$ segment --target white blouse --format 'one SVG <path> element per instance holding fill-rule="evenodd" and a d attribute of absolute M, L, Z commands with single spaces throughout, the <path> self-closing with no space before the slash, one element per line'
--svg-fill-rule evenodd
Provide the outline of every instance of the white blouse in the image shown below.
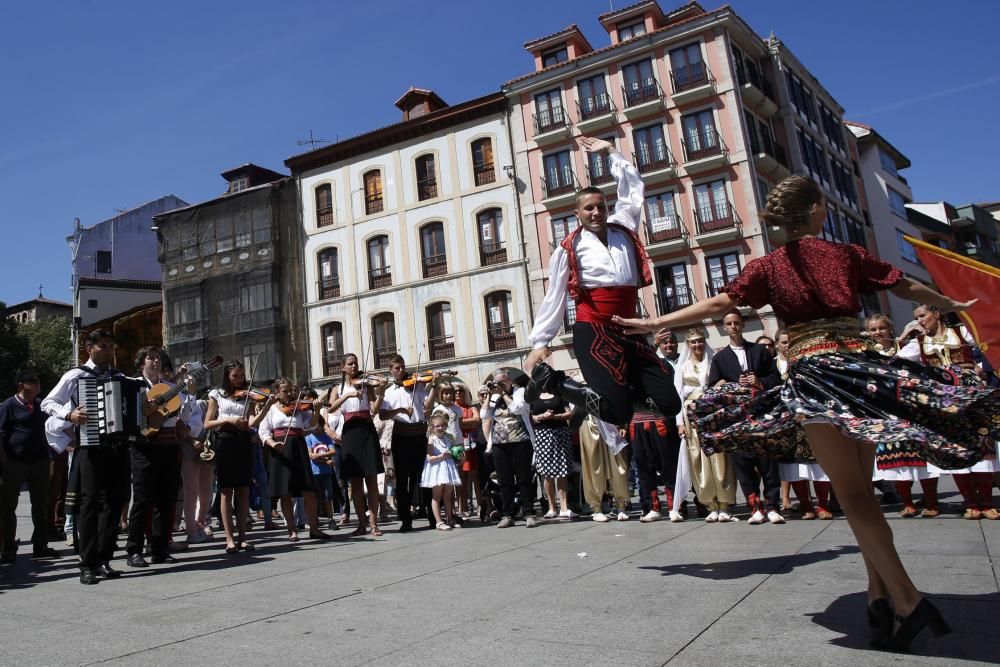
<path fill-rule="evenodd" d="M 312 413 L 298 411 L 291 415 L 284 414 L 279 405 L 275 404 L 270 409 L 260 424 L 258 431 L 259 436 L 262 441 L 266 441 L 266 439 L 272 437 L 273 432 L 280 429 L 289 429 L 296 428 L 306 431 L 311 430 L 311 425 Z"/>

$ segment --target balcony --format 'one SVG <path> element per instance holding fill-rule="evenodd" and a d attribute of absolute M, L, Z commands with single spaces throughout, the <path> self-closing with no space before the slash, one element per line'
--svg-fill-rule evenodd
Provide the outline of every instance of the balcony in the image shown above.
<path fill-rule="evenodd" d="M 682 220 L 679 216 L 670 214 L 650 219 L 646 226 L 647 235 L 649 240 L 648 249 L 651 255 L 664 253 L 679 249 L 686 245 L 686 230 Z"/>
<path fill-rule="evenodd" d="M 741 234 L 740 221 L 732 205 L 727 200 L 710 206 L 698 208 L 694 210 L 699 244 L 704 245 L 711 243 L 738 238 Z"/>
<path fill-rule="evenodd" d="M 392 284 L 391 267 L 386 266 L 381 268 L 373 269 L 369 270 L 368 274 L 369 280 L 369 289 L 373 290 L 391 286 Z"/>
<path fill-rule="evenodd" d="M 447 274 L 447 261 L 446 254 L 434 255 L 436 256 L 424 257 L 422 261 L 423 278 L 429 278 Z"/>
<path fill-rule="evenodd" d="M 478 164 L 474 165 L 474 171 L 475 185 L 480 186 L 487 185 L 496 182 L 496 174 L 493 162 L 489 163 Z"/>
<path fill-rule="evenodd" d="M 169 343 L 177 343 L 202 339 L 208 337 L 209 329 L 207 320 L 196 321 L 173 325 L 169 327 Z"/>
<path fill-rule="evenodd" d="M 488 266 L 507 263 L 507 251 L 502 243 L 489 244 L 488 242 L 480 245 L 480 260 L 481 266 Z"/>
<path fill-rule="evenodd" d="M 452 335 L 442 337 L 430 338 L 428 342 L 429 352 L 431 361 L 450 359 L 455 357 L 455 347 Z"/>
<path fill-rule="evenodd" d="M 541 182 L 543 194 L 543 203 L 551 209 L 572 202 L 579 187 L 579 183 L 574 173 L 569 169 L 565 169 L 560 172 L 556 172 L 553 178 L 547 179 L 541 176 Z"/>
<path fill-rule="evenodd" d="M 640 144 L 638 153 L 633 153 L 633 160 L 638 170 L 648 181 L 658 176 L 667 178 L 674 177 L 676 165 L 668 148 L 664 145 L 652 147 Z"/>
<path fill-rule="evenodd" d="M 438 197 L 438 190 L 435 177 L 430 177 L 417 180 L 417 192 L 418 200 L 422 201 L 428 199 L 432 199 Z"/>
<path fill-rule="evenodd" d="M 280 320 L 280 316 L 277 308 L 268 308 L 264 309 L 238 313 L 236 331 L 238 332 L 275 326 Z"/>
<path fill-rule="evenodd" d="M 601 154 L 596 157 L 592 155 L 588 161 L 587 167 L 588 171 L 588 183 L 590 186 L 599 187 L 607 194 L 615 191 L 617 185 L 610 169 L 610 159 L 607 155 Z"/>
<path fill-rule="evenodd" d="M 702 99 L 715 93 L 715 80 L 706 64 L 702 62 L 697 62 L 671 70 L 671 80 L 673 92 L 672 98 L 675 104 L 680 105 Z"/>
<path fill-rule="evenodd" d="M 324 356 L 322 361 L 323 363 L 323 374 L 325 377 L 341 375 L 342 373 L 342 362 L 340 356 Z"/>
<path fill-rule="evenodd" d="M 365 195 L 365 207 L 366 215 L 372 215 L 383 211 L 384 207 L 384 201 L 381 194 L 375 195 Z"/>
<path fill-rule="evenodd" d="M 489 348 L 491 352 L 514 349 L 516 349 L 517 345 L 516 337 L 513 326 L 491 326 L 488 330 L 488 338 Z"/>
<path fill-rule="evenodd" d="M 765 173 L 770 175 L 779 180 L 791 174 L 787 164 L 787 158 L 783 147 L 775 142 L 768 134 L 759 136 L 754 131 L 750 136 L 750 148 L 756 166 Z"/>
<path fill-rule="evenodd" d="M 340 289 L 339 276 L 327 279 L 322 279 L 317 282 L 318 299 L 321 300 L 336 298 L 340 296 Z"/>
<path fill-rule="evenodd" d="M 667 285 L 658 296 L 656 303 L 658 311 L 658 315 L 663 315 L 680 309 L 692 305 L 696 300 L 692 292 L 686 287 L 675 287 Z"/>
<path fill-rule="evenodd" d="M 334 222 L 333 214 L 333 210 L 331 206 L 320 208 L 318 208 L 316 212 L 317 216 L 317 227 L 331 226 Z"/>
<path fill-rule="evenodd" d="M 663 91 L 655 79 L 650 79 L 641 83 L 637 82 L 622 88 L 625 105 L 623 112 L 629 120 L 645 116 L 665 108 Z"/>
<path fill-rule="evenodd" d="M 564 110 L 559 106 L 551 110 L 545 110 L 533 115 L 534 125 L 534 139 L 537 145 L 545 145 L 565 140 L 570 136 L 570 128 Z"/>
<path fill-rule="evenodd" d="M 720 134 L 713 128 L 709 127 L 697 134 L 685 136 L 682 141 L 685 154 L 684 166 L 688 175 L 716 168 L 726 163 L 728 158 L 728 151 Z"/>
<path fill-rule="evenodd" d="M 601 93 L 594 96 L 581 99 L 577 102 L 578 116 L 577 128 L 585 134 L 595 130 L 614 125 L 616 109 L 608 93 Z"/>
<path fill-rule="evenodd" d="M 397 348 L 395 344 L 393 345 L 375 348 L 374 356 L 375 360 L 374 362 L 376 368 L 388 368 L 390 360 L 397 352 Z"/>
<path fill-rule="evenodd" d="M 773 115 L 778 109 L 771 84 L 760 72 L 756 67 L 749 67 L 744 63 L 739 63 L 736 67 L 737 80 L 744 104 L 766 117 Z"/>

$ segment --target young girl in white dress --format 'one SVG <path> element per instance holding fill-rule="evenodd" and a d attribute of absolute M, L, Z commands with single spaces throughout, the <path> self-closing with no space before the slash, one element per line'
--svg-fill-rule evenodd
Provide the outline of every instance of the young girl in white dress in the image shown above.
<path fill-rule="evenodd" d="M 448 431 L 449 418 L 447 413 L 437 412 L 431 416 L 426 459 L 421 478 L 420 487 L 432 489 L 432 511 L 439 530 L 451 530 L 454 519 L 452 503 L 453 488 L 461 484 L 460 476 L 450 450 L 455 444 L 452 436 Z M 441 512 L 442 506 L 447 520 L 442 522 Z"/>

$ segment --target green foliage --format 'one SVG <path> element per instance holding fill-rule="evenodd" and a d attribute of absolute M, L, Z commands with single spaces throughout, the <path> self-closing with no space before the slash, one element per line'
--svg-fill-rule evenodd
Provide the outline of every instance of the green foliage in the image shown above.
<path fill-rule="evenodd" d="M 12 395 L 16 389 L 15 379 L 19 370 L 26 366 L 30 366 L 39 372 L 43 396 L 51 389 L 71 364 L 70 320 L 67 316 L 20 324 L 11 319 L 0 317 L 0 399 Z M 0 313 L 4 312 L 6 306 L 0 301 Z"/>

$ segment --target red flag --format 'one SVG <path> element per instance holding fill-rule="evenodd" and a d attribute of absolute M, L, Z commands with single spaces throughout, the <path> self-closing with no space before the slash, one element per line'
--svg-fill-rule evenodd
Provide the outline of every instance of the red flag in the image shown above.
<path fill-rule="evenodd" d="M 1000 269 L 908 236 L 903 237 L 913 245 L 922 263 L 941 292 L 954 299 L 961 301 L 978 300 L 976 304 L 966 311 L 959 313 L 984 354 L 994 368 L 1000 368 Z"/>

